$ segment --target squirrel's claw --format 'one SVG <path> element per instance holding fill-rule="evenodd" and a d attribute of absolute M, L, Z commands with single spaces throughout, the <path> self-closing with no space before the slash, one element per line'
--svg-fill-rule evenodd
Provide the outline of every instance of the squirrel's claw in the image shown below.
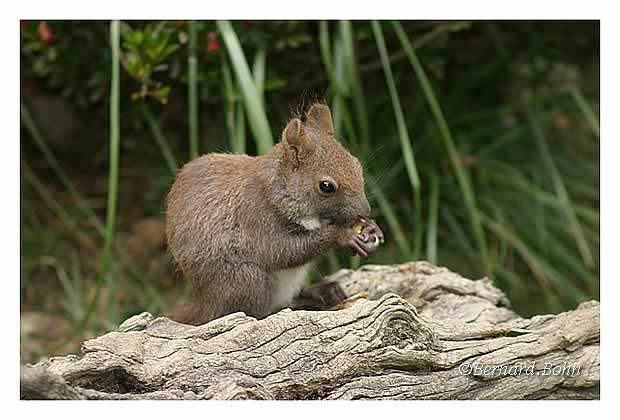
<path fill-rule="evenodd" d="M 374 220 L 370 219 L 365 219 L 365 223 L 361 233 L 364 237 L 364 241 L 366 242 L 374 235 L 378 241 L 378 243 L 384 243 L 384 235 L 381 229 Z"/>
<path fill-rule="evenodd" d="M 367 242 L 363 241 L 362 234 L 355 234 L 355 236 L 348 242 L 347 246 L 351 251 L 353 255 L 357 255 L 363 257 L 367 257 L 368 253 L 365 248 L 369 245 Z"/>
<path fill-rule="evenodd" d="M 357 255 L 362 257 L 366 257 L 377 249 L 380 244 L 380 238 L 375 234 L 356 234 L 354 238 L 350 240 L 348 244 L 348 248 L 352 251 L 353 255 Z"/>
<path fill-rule="evenodd" d="M 326 309 L 339 303 L 346 299 L 347 297 L 341 286 L 335 282 L 330 282 L 322 281 L 314 285 L 303 288 L 300 293 L 300 297 L 311 301 L 311 307 L 318 309 Z"/>
<path fill-rule="evenodd" d="M 384 240 L 384 234 L 374 220 L 370 219 L 363 219 L 363 225 L 360 231 L 356 232 L 358 228 L 354 227 L 350 230 L 348 235 L 344 238 L 344 242 L 338 242 L 344 247 L 348 249 L 355 256 L 368 257 L 369 254 L 375 251 Z"/>

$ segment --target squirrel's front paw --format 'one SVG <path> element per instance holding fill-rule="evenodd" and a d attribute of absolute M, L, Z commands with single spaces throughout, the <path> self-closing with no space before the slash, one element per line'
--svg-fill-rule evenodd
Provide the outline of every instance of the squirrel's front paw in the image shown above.
<path fill-rule="evenodd" d="M 345 247 L 351 251 L 353 255 L 358 255 L 363 257 L 367 257 L 371 253 L 375 251 L 384 240 L 384 235 L 382 231 L 373 219 L 362 219 L 353 226 L 354 235 L 345 243 Z M 361 223 L 361 226 L 355 226 Z"/>

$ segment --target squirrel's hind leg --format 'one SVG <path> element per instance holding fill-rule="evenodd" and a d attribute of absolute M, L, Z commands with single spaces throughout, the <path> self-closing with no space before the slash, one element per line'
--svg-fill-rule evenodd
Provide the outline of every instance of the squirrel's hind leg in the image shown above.
<path fill-rule="evenodd" d="M 219 268 L 218 274 L 211 272 L 204 273 L 204 281 L 200 282 L 201 286 L 197 287 L 196 282 L 191 302 L 176 308 L 168 317 L 178 322 L 194 325 L 201 325 L 210 321 L 235 312 L 243 312 L 250 316 L 259 319 L 263 318 L 270 314 L 274 292 L 274 279 L 271 275 L 255 265 L 246 263 Z"/>
<path fill-rule="evenodd" d="M 315 310 L 326 310 L 343 301 L 348 297 L 338 282 L 320 280 L 321 281 L 311 286 L 306 287 L 301 290 L 299 297 L 300 308 Z"/>
<path fill-rule="evenodd" d="M 275 280 L 273 276 L 256 265 L 247 263 L 243 263 L 235 266 L 228 278 L 223 280 L 227 284 L 223 288 L 220 284 L 221 295 L 216 300 L 219 306 L 227 312 L 220 315 L 222 316 L 228 313 L 241 312 L 258 319 L 262 319 L 270 314 L 275 291 Z"/>

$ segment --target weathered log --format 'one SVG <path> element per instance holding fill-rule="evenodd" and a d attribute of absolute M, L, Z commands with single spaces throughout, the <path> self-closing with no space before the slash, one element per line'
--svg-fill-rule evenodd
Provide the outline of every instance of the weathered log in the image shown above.
<path fill-rule="evenodd" d="M 326 280 L 339 282 L 348 296 L 367 292 L 368 298 L 353 299 L 345 309 L 328 311 L 283 310 L 262 320 L 256 320 L 241 313 L 232 314 L 197 327 L 180 324 L 166 318 L 143 313 L 127 320 L 115 331 L 85 342 L 79 355 L 56 357 L 21 370 L 21 398 L 146 399 L 599 399 L 600 347 L 599 302 L 586 302 L 565 313 L 522 318 L 509 309 L 506 297 L 486 279 L 473 281 L 423 261 L 395 266 L 365 266 L 356 271 L 341 270 Z"/>

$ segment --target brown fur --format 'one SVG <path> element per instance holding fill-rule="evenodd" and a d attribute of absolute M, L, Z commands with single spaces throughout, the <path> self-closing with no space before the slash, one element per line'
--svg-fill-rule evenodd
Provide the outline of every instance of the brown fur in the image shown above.
<path fill-rule="evenodd" d="M 232 312 L 241 311 L 261 319 L 272 311 L 272 301 L 280 285 L 275 281 L 274 273 L 306 264 L 337 243 L 344 245 L 354 234 L 350 227 L 358 216 L 368 216 L 370 208 L 364 192 L 364 182 L 361 164 L 334 137 L 330 111 L 326 105 L 314 104 L 307 113 L 305 122 L 293 117 L 284 130 L 281 141 L 265 154 L 257 157 L 215 153 L 204 155 L 186 164 L 179 173 L 168 195 L 166 229 L 169 250 L 185 277 L 193 283 L 195 294 L 193 303 L 179 310 L 174 318 L 185 323 L 200 324 Z M 328 197 L 319 190 L 319 181 L 329 179 L 339 185 L 336 193 Z M 305 229 L 302 222 L 309 219 L 321 220 L 321 227 L 311 230 Z"/>

